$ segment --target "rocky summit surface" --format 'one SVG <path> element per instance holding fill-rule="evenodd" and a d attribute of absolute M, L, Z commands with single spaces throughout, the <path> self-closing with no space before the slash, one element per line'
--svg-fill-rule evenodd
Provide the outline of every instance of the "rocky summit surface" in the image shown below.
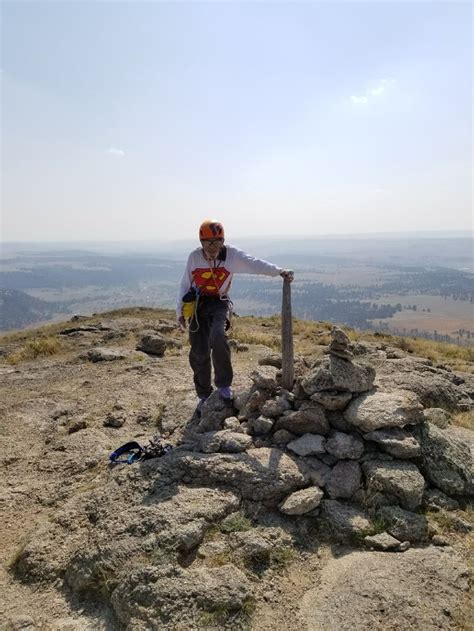
<path fill-rule="evenodd" d="M 34 331 L 7 335 L 1 339 L 0 520 L 0 628 L 63 631 L 190 629 L 327 630 L 469 629 L 473 614 L 469 590 L 473 543 L 473 457 L 474 361 L 462 371 L 391 345 L 383 336 L 354 340 L 350 332 L 321 323 L 295 323 L 295 384 L 290 392 L 281 386 L 281 357 L 276 350 L 279 332 L 278 319 L 239 318 L 233 331 L 234 399 L 224 402 L 215 391 L 197 414 L 186 337 L 176 328 L 170 312 L 137 309 L 99 315 Z M 108 458 L 117 447 L 131 440 L 148 449 L 149 458 L 114 464 Z"/>

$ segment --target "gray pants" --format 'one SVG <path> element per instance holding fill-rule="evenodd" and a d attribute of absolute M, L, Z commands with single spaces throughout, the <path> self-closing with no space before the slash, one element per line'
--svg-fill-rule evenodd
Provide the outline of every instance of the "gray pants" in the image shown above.
<path fill-rule="evenodd" d="M 191 319 L 189 337 L 191 347 L 189 358 L 190 364 L 194 374 L 194 384 L 199 397 L 209 396 L 212 391 L 211 374 L 211 358 L 214 369 L 215 385 L 219 387 L 228 387 L 232 384 L 233 374 L 231 359 L 231 353 L 225 332 L 229 309 L 227 301 L 218 298 L 201 296 L 198 303 L 197 316 Z"/>

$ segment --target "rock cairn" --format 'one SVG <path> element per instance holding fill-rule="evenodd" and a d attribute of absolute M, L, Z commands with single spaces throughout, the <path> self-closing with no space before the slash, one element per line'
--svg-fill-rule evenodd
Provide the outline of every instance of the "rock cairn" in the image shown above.
<path fill-rule="evenodd" d="M 338 327 L 334 327 L 331 334 L 332 340 L 329 346 L 329 354 L 343 359 L 350 360 L 353 358 L 353 354 L 350 350 L 350 339 L 344 331 Z"/>
<path fill-rule="evenodd" d="M 232 404 L 224 404 L 216 393 L 210 397 L 203 408 L 194 449 L 207 455 L 203 458 L 191 456 L 184 458 L 194 479 L 205 479 L 236 488 L 244 498 L 278 506 L 283 514 L 314 518 L 337 539 L 365 536 L 366 545 L 375 549 L 404 551 L 413 543 L 422 542 L 436 535 L 419 508 L 456 506 L 474 493 L 472 455 L 468 447 L 429 421 L 430 416 L 415 393 L 405 388 L 382 389 L 374 386 L 375 370 L 367 361 L 354 361 L 350 339 L 339 327 L 333 327 L 331 334 L 332 340 L 325 356 L 308 367 L 302 359 L 294 371 L 299 375 L 291 392 L 281 388 L 279 363 L 273 355 L 251 374 L 252 388 L 237 393 Z M 235 454 L 232 467 L 228 454 Z"/>

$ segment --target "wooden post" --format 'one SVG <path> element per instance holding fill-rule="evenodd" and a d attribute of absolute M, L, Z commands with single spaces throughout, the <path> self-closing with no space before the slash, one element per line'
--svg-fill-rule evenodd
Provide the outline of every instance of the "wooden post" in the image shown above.
<path fill-rule="evenodd" d="M 281 338 L 282 350 L 282 386 L 287 390 L 291 391 L 294 383 L 294 362 L 293 339 L 292 323 L 291 300 L 291 282 L 286 278 L 284 278 L 282 300 Z"/>

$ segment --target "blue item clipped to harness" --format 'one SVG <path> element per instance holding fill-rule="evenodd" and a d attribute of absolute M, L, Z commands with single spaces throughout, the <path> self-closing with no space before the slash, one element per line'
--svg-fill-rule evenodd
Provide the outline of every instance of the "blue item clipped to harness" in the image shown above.
<path fill-rule="evenodd" d="M 131 464 L 140 460 L 143 452 L 143 448 L 135 441 L 131 441 L 123 445 L 110 454 L 109 458 L 112 464 L 124 463 Z M 121 459 L 120 456 L 125 456 Z"/>
<path fill-rule="evenodd" d="M 128 442 L 120 447 L 110 454 L 109 459 L 112 465 L 121 463 L 132 464 L 136 462 L 162 456 L 170 452 L 174 448 L 169 444 L 162 444 L 160 440 L 155 440 L 151 439 L 146 447 L 142 447 L 135 441 Z"/>

